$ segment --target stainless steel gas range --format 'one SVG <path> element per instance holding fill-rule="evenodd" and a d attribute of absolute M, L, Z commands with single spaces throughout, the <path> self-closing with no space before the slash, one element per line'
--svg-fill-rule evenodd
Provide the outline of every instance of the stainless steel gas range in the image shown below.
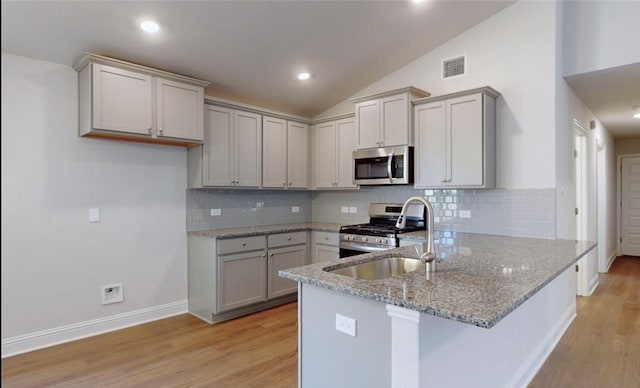
<path fill-rule="evenodd" d="M 381 251 L 394 248 L 399 246 L 399 234 L 406 233 L 426 229 L 425 219 L 426 217 L 426 210 L 424 205 L 420 204 L 410 205 L 407 211 L 407 219 L 405 229 L 398 229 L 395 225 L 401 212 L 403 204 L 393 203 L 371 203 L 369 206 L 369 223 L 353 225 L 342 226 L 340 230 L 339 252 L 340 258 L 348 257 L 365 253 Z"/>

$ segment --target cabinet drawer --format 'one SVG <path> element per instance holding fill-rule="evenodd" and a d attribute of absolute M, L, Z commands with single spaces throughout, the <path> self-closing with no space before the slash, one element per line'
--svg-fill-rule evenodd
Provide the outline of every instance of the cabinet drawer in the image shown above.
<path fill-rule="evenodd" d="M 338 246 L 339 244 L 339 237 L 338 233 L 330 232 L 315 231 L 315 240 L 314 242 L 318 244 L 331 245 Z"/>
<path fill-rule="evenodd" d="M 257 250 L 261 250 L 266 248 L 266 242 L 264 236 L 255 236 L 253 237 L 237 238 L 229 239 L 225 239 L 219 240 L 218 245 L 218 254 L 221 255 L 232 253 L 236 253 Z"/>
<path fill-rule="evenodd" d="M 300 244 L 306 244 L 307 238 L 307 231 L 300 231 L 302 232 L 281 233 L 268 235 L 268 248 Z"/>

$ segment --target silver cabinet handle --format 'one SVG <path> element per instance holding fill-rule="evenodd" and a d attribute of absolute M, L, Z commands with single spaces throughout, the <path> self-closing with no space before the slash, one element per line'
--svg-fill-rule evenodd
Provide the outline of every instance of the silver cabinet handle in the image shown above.
<path fill-rule="evenodd" d="M 288 182 L 290 183 L 287 185 L 292 186 L 292 182 Z"/>
<path fill-rule="evenodd" d="M 159 134 L 162 135 L 163 135 L 163 129 L 161 128 L 159 128 Z"/>
<path fill-rule="evenodd" d="M 329 237 L 325 237 L 325 240 L 328 241 L 329 241 Z"/>
<path fill-rule="evenodd" d="M 273 257 L 274 255 L 274 253 L 272 253 L 268 256 Z"/>
<path fill-rule="evenodd" d="M 393 182 L 392 171 L 392 162 L 393 160 L 394 152 L 391 152 L 388 156 L 387 170 L 388 176 L 390 182 Z"/>
<path fill-rule="evenodd" d="M 245 246 L 246 246 L 246 242 L 244 242 L 240 245 Z"/>
<path fill-rule="evenodd" d="M 441 181 L 442 183 L 446 183 L 447 181 L 447 179 L 442 179 Z"/>
<path fill-rule="evenodd" d="M 290 241 L 291 239 L 291 237 L 288 237 L 287 240 Z"/>
<path fill-rule="evenodd" d="M 147 129 L 149 133 L 150 135 L 152 132 L 152 127 L 150 126 L 149 125 Z"/>

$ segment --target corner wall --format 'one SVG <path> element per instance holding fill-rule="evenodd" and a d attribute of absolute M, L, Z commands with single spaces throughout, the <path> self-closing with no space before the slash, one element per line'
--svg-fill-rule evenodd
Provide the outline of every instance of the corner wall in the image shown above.
<path fill-rule="evenodd" d="M 185 226 L 186 148 L 151 145 L 78 137 L 77 74 L 71 67 L 2 53 L 2 341 L 4 357 L 6 344 L 46 337 L 57 331 L 73 334 L 75 328 L 109 321 L 111 329 L 118 325 L 117 317 L 136 315 L 139 320 L 147 317 L 143 312 L 157 311 L 186 312 L 187 284 L 187 251 Z M 124 290 L 124 303 L 101 305 L 101 286 L 121 282 Z M 89 208 L 100 208 L 101 222 L 89 224 L 88 213 Z M 70 339 L 57 337 L 54 341 L 63 342 Z M 28 338 L 22 336 L 34 333 L 38 334 Z"/>

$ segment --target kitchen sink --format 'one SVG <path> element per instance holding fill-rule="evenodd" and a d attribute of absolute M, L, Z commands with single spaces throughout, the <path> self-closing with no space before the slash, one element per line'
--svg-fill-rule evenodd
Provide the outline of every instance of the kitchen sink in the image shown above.
<path fill-rule="evenodd" d="M 405 257 L 386 257 L 381 259 L 334 269 L 324 269 L 328 272 L 357 279 L 370 280 L 375 280 L 388 278 L 412 272 L 420 269 L 425 270 L 425 265 L 420 259 Z"/>

